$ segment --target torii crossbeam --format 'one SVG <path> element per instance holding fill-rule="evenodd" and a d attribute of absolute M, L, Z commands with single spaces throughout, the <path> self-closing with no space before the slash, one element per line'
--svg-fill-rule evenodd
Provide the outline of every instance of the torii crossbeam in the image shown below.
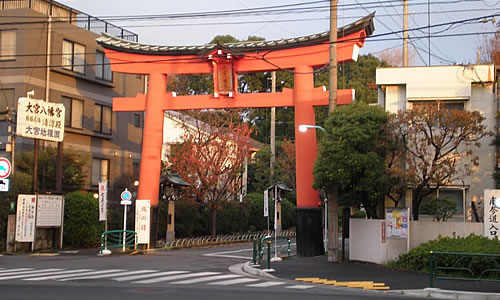
<path fill-rule="evenodd" d="M 313 130 L 303 133 L 298 131 L 299 124 L 315 124 L 314 106 L 328 105 L 328 92 L 323 88 L 314 88 L 313 68 L 327 65 L 329 59 L 329 32 L 284 40 L 233 43 L 222 45 L 209 44 L 198 46 L 157 46 L 134 43 L 109 36 L 100 37 L 98 41 L 105 49 L 106 55 L 110 61 L 113 72 L 149 75 L 149 86 L 146 94 L 139 94 L 135 97 L 113 98 L 113 111 L 146 111 L 139 181 L 138 199 L 149 199 L 153 207 L 158 205 L 164 110 L 171 110 L 265 107 L 295 107 L 295 124 L 297 207 L 297 247 L 299 255 L 308 256 L 323 254 L 321 216 L 321 210 L 318 206 L 319 194 L 313 188 L 313 164 L 317 155 L 316 134 Z M 237 75 L 242 73 L 284 70 L 294 70 L 294 89 L 285 89 L 279 93 L 238 93 Z M 373 21 L 374 13 L 338 30 L 337 58 L 339 62 L 346 62 L 358 59 L 359 48 L 363 46 L 365 40 L 374 30 Z M 167 78 L 168 74 L 213 74 L 214 94 L 210 95 L 178 96 L 167 92 Z M 354 96 L 354 90 L 338 90 L 338 104 L 350 104 Z"/>

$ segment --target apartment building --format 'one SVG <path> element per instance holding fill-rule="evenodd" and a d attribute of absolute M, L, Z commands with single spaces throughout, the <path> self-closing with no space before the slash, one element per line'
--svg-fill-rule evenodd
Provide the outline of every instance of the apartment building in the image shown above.
<path fill-rule="evenodd" d="M 498 101 L 494 65 L 457 65 L 455 66 L 409 67 L 397 68 L 378 68 L 376 72 L 376 81 L 378 88 L 378 104 L 387 111 L 393 113 L 410 109 L 415 105 L 440 101 L 439 109 L 451 109 L 477 111 L 485 118 L 484 124 L 489 132 L 497 133 L 497 127 Z M 479 164 L 473 168 L 473 173 L 462 182 L 455 182 L 451 185 L 440 187 L 431 197 L 446 197 L 455 201 L 456 205 L 456 214 L 452 219 L 457 220 L 471 220 L 476 221 L 482 219 L 482 208 L 484 189 L 495 189 L 496 184 L 493 178 L 498 163 L 497 159 L 496 146 L 492 143 L 493 137 L 482 138 L 480 147 L 475 150 L 479 158 Z M 405 206 L 411 207 L 411 191 L 408 191 Z"/>
<path fill-rule="evenodd" d="M 125 182 L 137 179 L 141 152 L 143 119 L 143 113 L 126 112 L 112 113 L 112 97 L 134 96 L 144 91 L 145 82 L 144 76 L 113 73 L 101 47 L 96 43 L 96 39 L 103 32 L 136 42 L 138 38 L 134 33 L 78 11 L 55 1 L 45 0 L 0 0 L 0 16 L 2 20 L 0 27 L 0 109 L 3 113 L 0 123 L 0 155 L 10 157 L 12 153 L 1 153 L 12 149 L 7 127 L 14 124 L 17 99 L 26 96 L 28 91 L 34 91 L 33 99 L 43 99 L 50 102 L 63 103 L 66 108 L 64 142 L 64 149 L 72 149 L 79 152 L 89 160 L 86 169 L 87 181 L 83 190 L 97 191 L 99 181 L 109 180 L 108 200 L 112 202 L 119 200 L 119 194 Z M 34 150 L 34 140 L 21 137 L 15 137 L 15 153 Z M 49 142 L 41 142 L 41 147 L 58 146 Z"/>

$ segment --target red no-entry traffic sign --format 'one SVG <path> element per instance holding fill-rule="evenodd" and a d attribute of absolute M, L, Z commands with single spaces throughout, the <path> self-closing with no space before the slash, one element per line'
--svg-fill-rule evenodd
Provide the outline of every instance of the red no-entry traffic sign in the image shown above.
<path fill-rule="evenodd" d="M 8 178 L 11 172 L 12 167 L 10 162 L 7 158 L 1 157 L 0 160 L 0 179 L 3 179 Z"/>

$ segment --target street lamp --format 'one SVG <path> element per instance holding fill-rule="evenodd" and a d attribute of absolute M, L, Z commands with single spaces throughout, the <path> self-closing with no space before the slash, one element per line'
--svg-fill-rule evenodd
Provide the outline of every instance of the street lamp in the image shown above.
<path fill-rule="evenodd" d="M 306 125 L 302 124 L 304 125 L 299 125 L 298 128 L 300 132 L 305 132 L 309 129 L 319 129 L 323 131 L 326 131 L 323 127 L 315 125 Z"/>

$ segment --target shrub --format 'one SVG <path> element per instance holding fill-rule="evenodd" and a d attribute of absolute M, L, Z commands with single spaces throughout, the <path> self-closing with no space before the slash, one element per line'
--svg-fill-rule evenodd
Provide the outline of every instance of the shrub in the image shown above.
<path fill-rule="evenodd" d="M 441 198 L 434 198 L 428 201 L 422 203 L 421 213 L 434 216 L 434 219 L 439 222 L 440 221 L 447 221 L 447 219 L 453 216 L 456 212 L 456 205 L 455 201 L 446 197 Z"/>
<path fill-rule="evenodd" d="M 88 247 L 100 245 L 100 236 L 104 230 L 104 224 L 99 221 L 99 214 L 98 201 L 94 199 L 91 193 L 84 194 L 80 192 L 73 192 L 65 195 L 64 236 L 64 245 L 71 247 Z"/>
<path fill-rule="evenodd" d="M 466 253 L 500 254 L 500 241 L 497 239 L 492 240 L 482 236 L 472 234 L 466 237 L 460 237 L 456 238 L 448 237 L 439 237 L 435 240 L 430 241 L 422 244 L 405 254 L 401 254 L 397 260 L 388 265 L 403 269 L 424 272 L 429 272 L 430 266 L 430 251 Z M 471 260 L 467 259 L 462 260 L 459 265 L 455 265 L 455 267 L 463 267 L 472 268 L 471 263 L 480 267 L 491 265 L 490 259 L 486 258 L 475 258 Z M 457 261 L 454 257 L 448 256 L 443 256 L 439 258 L 439 266 L 450 266 Z"/>

